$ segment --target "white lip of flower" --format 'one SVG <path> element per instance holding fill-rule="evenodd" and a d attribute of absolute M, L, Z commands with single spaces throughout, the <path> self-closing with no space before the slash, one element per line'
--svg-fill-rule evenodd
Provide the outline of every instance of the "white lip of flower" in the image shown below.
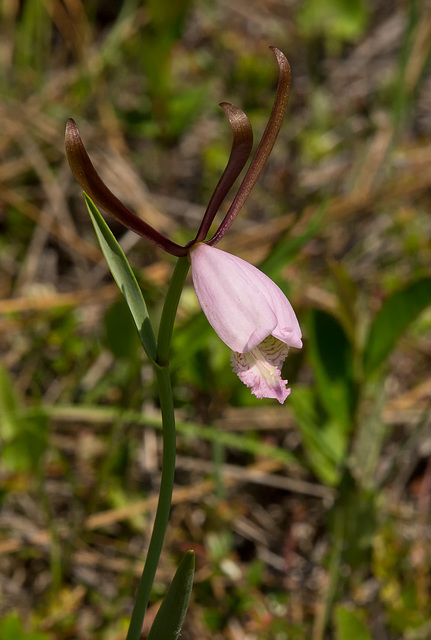
<path fill-rule="evenodd" d="M 233 370 L 244 384 L 252 389 L 252 393 L 259 399 L 266 397 L 276 398 L 281 403 L 283 403 L 292 390 L 285 388 L 288 381 L 281 378 L 281 368 L 289 352 L 289 346 L 270 335 L 256 347 L 247 353 L 240 353 L 232 351 L 231 358 L 231 362 Z"/>
<path fill-rule="evenodd" d="M 287 381 L 281 378 L 281 368 L 291 346 L 298 348 L 302 347 L 301 332 L 296 316 L 289 302 L 279 287 L 267 276 L 255 267 L 235 256 L 205 244 L 197 244 L 190 251 L 193 281 L 198 299 L 208 320 L 221 339 L 232 349 L 231 361 L 234 371 L 258 398 L 268 397 L 278 399 L 280 403 L 284 402 L 290 392 L 286 387 Z"/>

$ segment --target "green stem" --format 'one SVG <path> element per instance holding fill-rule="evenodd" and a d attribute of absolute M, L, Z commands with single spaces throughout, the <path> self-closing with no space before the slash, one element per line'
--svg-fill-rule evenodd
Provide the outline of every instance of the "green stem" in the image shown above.
<path fill-rule="evenodd" d="M 164 366 L 168 364 L 169 352 L 174 323 L 178 306 L 184 283 L 190 267 L 190 263 L 188 257 L 178 259 L 176 266 L 171 279 L 160 322 L 158 337 L 157 362 L 160 366 Z"/>
<path fill-rule="evenodd" d="M 145 614 L 162 549 L 170 512 L 175 470 L 176 440 L 174 406 L 168 359 L 173 328 L 177 309 L 186 276 L 190 266 L 187 258 L 180 258 L 177 262 L 169 287 L 163 310 L 159 329 L 157 359 L 158 364 L 155 368 L 157 379 L 162 417 L 163 451 L 162 473 L 158 503 L 154 524 L 146 560 L 138 590 L 127 636 L 127 640 L 139 640 Z"/>

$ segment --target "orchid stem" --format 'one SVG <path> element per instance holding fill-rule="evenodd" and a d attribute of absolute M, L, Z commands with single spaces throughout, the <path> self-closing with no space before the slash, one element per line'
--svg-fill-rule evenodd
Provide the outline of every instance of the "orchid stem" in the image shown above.
<path fill-rule="evenodd" d="M 162 419 L 163 457 L 160 490 L 156 514 L 147 556 L 138 590 L 127 636 L 127 640 L 139 640 L 142 629 L 144 618 L 161 553 L 169 519 L 175 471 L 176 441 L 174 406 L 168 359 L 173 328 L 177 309 L 184 283 L 190 266 L 187 258 L 179 258 L 176 265 L 169 287 L 165 302 L 159 327 L 157 364 L 155 370 L 157 378 Z"/>
<path fill-rule="evenodd" d="M 188 257 L 180 257 L 177 262 L 173 273 L 164 305 L 160 322 L 158 337 L 157 362 L 161 367 L 168 363 L 170 344 L 177 310 L 184 283 L 190 267 L 190 262 Z"/>

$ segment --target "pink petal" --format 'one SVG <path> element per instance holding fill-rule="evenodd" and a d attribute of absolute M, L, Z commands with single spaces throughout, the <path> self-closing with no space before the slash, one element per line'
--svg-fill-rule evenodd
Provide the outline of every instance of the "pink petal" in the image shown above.
<path fill-rule="evenodd" d="M 249 352 L 271 334 L 286 344 L 300 348 L 302 345 L 300 328 L 294 312 L 288 300 L 276 284 L 259 270 L 242 259 L 208 245 L 199 243 L 190 250 L 193 283 L 201 306 L 208 320 L 221 339 L 234 351 L 241 353 Z"/>
<path fill-rule="evenodd" d="M 271 398 L 276 398 L 280 403 L 284 403 L 291 390 L 286 388 L 287 380 L 281 379 L 281 368 L 288 353 L 289 347 L 279 340 L 270 335 L 255 348 L 248 353 L 242 353 L 232 352 L 231 357 L 231 361 L 233 369 L 243 383 L 250 387 L 253 394 L 260 399 L 264 397 Z"/>

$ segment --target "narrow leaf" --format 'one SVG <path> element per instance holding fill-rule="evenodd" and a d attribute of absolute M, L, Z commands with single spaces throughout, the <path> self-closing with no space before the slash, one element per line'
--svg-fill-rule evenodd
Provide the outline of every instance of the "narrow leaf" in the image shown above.
<path fill-rule="evenodd" d="M 342 326 L 335 317 L 321 310 L 311 310 L 308 323 L 310 350 L 310 355 L 312 362 L 320 399 L 329 416 L 347 432 L 353 425 L 353 416 L 355 404 L 355 394 L 353 378 L 353 351 L 352 346 Z"/>
<path fill-rule="evenodd" d="M 167 593 L 156 616 L 148 636 L 148 640 L 177 640 L 180 634 L 182 625 L 186 614 L 190 599 L 193 583 L 193 579 L 195 563 L 194 551 L 188 551 L 183 557 Z"/>
<path fill-rule="evenodd" d="M 411 322 L 431 303 L 431 277 L 426 277 L 409 284 L 404 288 L 392 294 L 383 304 L 372 323 L 364 352 L 364 373 L 368 376 L 374 372 L 378 367 L 382 365 L 393 349 L 398 339 Z"/>
<path fill-rule="evenodd" d="M 150 360 L 155 364 L 157 349 L 156 342 L 145 302 L 140 288 L 129 264 L 122 250 L 102 216 L 90 198 L 84 193 L 85 201 L 103 253 L 116 283 L 123 294 L 137 328 L 143 346 Z"/>

